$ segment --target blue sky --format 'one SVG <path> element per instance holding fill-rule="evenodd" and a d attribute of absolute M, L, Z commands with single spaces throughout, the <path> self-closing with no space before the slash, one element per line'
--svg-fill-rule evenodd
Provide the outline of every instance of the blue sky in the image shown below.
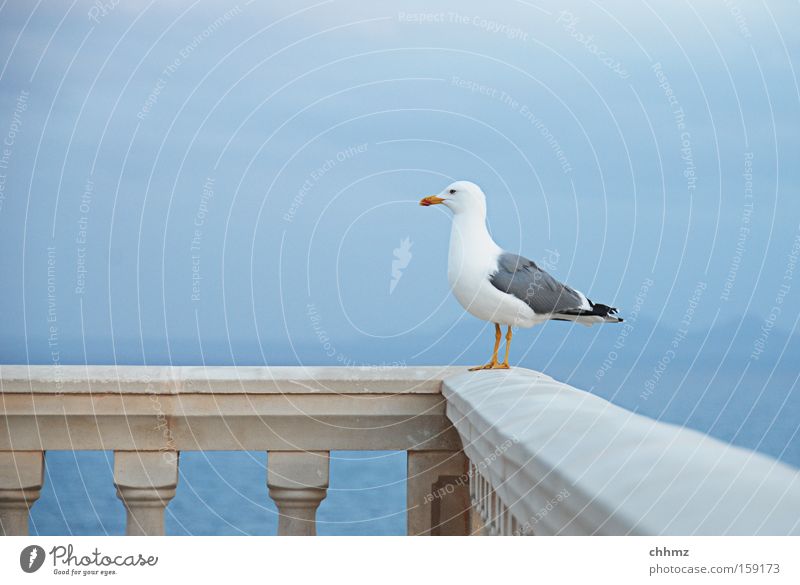
<path fill-rule="evenodd" d="M 335 1 L 278 6 L 259 3 L 172 2 L 100 7 L 92 2 L 53 3 L 5 2 L 0 23 L 0 136 L 9 141 L 0 202 L 2 361 L 41 363 L 471 363 L 487 352 L 484 324 L 466 316 L 448 291 L 445 273 L 450 218 L 439 209 L 421 209 L 415 201 L 457 179 L 474 180 L 488 193 L 490 228 L 500 245 L 549 264 L 557 277 L 639 318 L 626 354 L 651 370 L 691 308 L 685 359 L 704 349 L 751 357 L 765 322 L 769 328 L 763 356 L 783 367 L 792 363 L 779 339 L 791 339 L 798 317 L 793 246 L 800 233 L 797 154 L 800 105 L 796 66 L 798 6 L 783 2 L 607 3 L 364 3 Z M 553 324 L 519 336 L 512 358 L 538 368 L 552 363 L 541 357 L 555 347 L 570 358 L 564 377 L 583 372 L 592 379 L 619 332 Z M 392 290 L 392 262 L 405 239 L 407 262 Z M 723 330 L 721 346 L 702 345 L 706 330 Z"/>

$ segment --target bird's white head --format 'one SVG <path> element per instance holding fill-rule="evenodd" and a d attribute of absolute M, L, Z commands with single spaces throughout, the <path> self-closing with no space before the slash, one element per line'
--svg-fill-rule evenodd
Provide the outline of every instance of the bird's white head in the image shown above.
<path fill-rule="evenodd" d="M 467 181 L 456 181 L 445 188 L 442 192 L 437 195 L 431 195 L 420 200 L 420 205 L 426 206 L 442 204 L 449 208 L 455 215 L 462 214 L 476 214 L 483 218 L 486 216 L 486 199 L 484 194 L 480 187 L 474 183 Z"/>

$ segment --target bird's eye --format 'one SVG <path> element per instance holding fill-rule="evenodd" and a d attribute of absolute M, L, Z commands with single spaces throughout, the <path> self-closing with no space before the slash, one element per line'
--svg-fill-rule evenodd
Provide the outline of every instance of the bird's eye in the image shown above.
<path fill-rule="evenodd" d="M 455 194 L 456 192 L 456 190 L 454 189 L 450 189 L 449 192 L 451 194 Z"/>

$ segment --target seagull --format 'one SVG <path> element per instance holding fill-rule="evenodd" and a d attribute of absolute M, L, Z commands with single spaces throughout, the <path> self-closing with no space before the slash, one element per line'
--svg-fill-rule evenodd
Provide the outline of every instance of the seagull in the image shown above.
<path fill-rule="evenodd" d="M 467 311 L 478 318 L 495 324 L 495 340 L 491 360 L 486 364 L 469 370 L 508 369 L 509 348 L 512 338 L 512 327 L 528 328 L 549 320 L 572 321 L 589 327 L 597 323 L 618 323 L 624 320 L 615 316 L 617 309 L 607 305 L 593 302 L 584 294 L 558 281 L 528 258 L 503 250 L 492 238 L 486 226 L 486 197 L 479 186 L 469 181 L 456 181 L 439 194 L 425 197 L 419 201 L 420 206 L 445 205 L 453 214 L 448 264 L 448 280 L 454 296 Z M 507 326 L 505 356 L 503 363 L 498 362 L 498 352 L 502 336 L 501 325 Z"/>

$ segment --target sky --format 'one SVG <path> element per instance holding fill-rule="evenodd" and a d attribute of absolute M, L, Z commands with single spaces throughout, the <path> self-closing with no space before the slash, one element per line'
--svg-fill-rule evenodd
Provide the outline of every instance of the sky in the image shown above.
<path fill-rule="evenodd" d="M 210 2 L 33 2 L 8 0 L 0 7 L 0 349 L 0 363 L 474 365 L 488 358 L 492 336 L 488 326 L 465 314 L 448 290 L 446 271 L 450 221 L 445 209 L 418 207 L 418 200 L 461 178 L 479 183 L 487 195 L 490 231 L 503 248 L 528 256 L 596 301 L 617 306 L 627 325 L 588 328 L 556 322 L 515 336 L 511 362 L 538 369 L 639 412 L 696 428 L 800 465 L 796 422 L 800 407 L 797 379 L 800 259 L 800 89 L 797 81 L 800 5 L 782 1 L 604 2 Z"/>

